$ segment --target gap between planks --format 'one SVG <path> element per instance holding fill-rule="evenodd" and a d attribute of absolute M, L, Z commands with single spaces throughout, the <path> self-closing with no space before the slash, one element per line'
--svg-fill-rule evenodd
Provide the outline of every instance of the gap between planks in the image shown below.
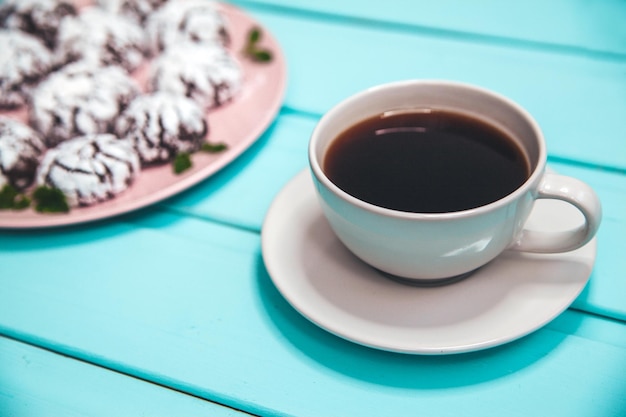
<path fill-rule="evenodd" d="M 574 56 L 590 59 L 609 62 L 626 62 L 626 54 L 599 50 L 572 45 L 566 45 L 550 42 L 542 42 L 511 37 L 484 34 L 450 29 L 445 29 L 423 25 L 388 21 L 371 18 L 354 16 L 273 4 L 269 4 L 246 0 L 234 0 L 234 4 L 251 10 L 255 10 L 301 18 L 312 19 L 337 24 L 358 26 L 381 30 L 415 34 L 452 40 L 465 43 L 474 43 L 491 45 L 563 55 Z"/>

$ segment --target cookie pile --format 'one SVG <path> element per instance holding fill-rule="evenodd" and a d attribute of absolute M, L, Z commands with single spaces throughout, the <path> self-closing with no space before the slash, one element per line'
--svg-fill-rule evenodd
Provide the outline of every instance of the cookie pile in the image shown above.
<path fill-rule="evenodd" d="M 240 91 L 243 79 L 241 66 L 228 50 L 230 39 L 228 22 L 214 2 L 206 0 L 97 0 L 91 5 L 78 9 L 70 0 L 8 0 L 0 6 L 0 96 L 0 111 L 27 108 L 28 124 L 0 115 L 0 188 L 8 184 L 21 192 L 32 186 L 46 186 L 61 190 L 71 206 L 88 206 L 111 198 L 128 188 L 143 167 L 170 162 L 178 153 L 191 153 L 200 149 L 209 133 L 206 113 L 232 100 Z M 132 73 L 147 61 L 150 66 L 145 91 L 133 80 Z"/>

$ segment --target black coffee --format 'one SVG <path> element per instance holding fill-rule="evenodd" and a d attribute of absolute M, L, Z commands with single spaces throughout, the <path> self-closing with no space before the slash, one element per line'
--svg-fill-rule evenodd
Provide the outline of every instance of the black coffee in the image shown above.
<path fill-rule="evenodd" d="M 332 182 L 348 193 L 364 201 L 383 207 L 407 212 L 434 213 L 452 212 L 474 208 L 493 202 L 509 194 L 521 185 L 529 176 L 529 163 L 516 141 L 499 128 L 472 116 L 446 110 L 431 110 L 380 115 L 363 121 L 351 127 L 339 135 L 330 146 L 323 162 L 323 169 Z"/>

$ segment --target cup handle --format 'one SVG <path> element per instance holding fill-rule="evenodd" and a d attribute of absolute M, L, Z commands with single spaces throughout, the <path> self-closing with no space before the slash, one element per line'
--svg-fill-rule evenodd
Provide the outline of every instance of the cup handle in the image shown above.
<path fill-rule="evenodd" d="M 584 216 L 585 222 L 580 226 L 571 230 L 560 232 L 542 232 L 523 229 L 518 238 L 508 249 L 512 250 L 539 253 L 556 253 L 574 250 L 583 246 L 591 240 L 599 227 L 602 216 L 601 203 L 595 191 L 585 183 L 574 178 L 551 173 L 545 173 L 537 190 L 537 199 L 558 199 L 574 205 Z"/>

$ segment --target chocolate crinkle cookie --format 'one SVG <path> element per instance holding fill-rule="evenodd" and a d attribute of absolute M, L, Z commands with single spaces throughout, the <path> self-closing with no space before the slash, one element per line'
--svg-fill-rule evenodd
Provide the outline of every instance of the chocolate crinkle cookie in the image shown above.
<path fill-rule="evenodd" d="M 129 71 L 136 69 L 143 61 L 148 50 L 147 37 L 138 23 L 123 16 L 108 12 L 96 7 L 90 7 L 81 12 L 78 16 L 65 19 L 61 24 L 58 32 L 57 59 L 62 63 L 81 60 L 86 60 L 102 66 L 113 65 L 118 65 Z"/>
<path fill-rule="evenodd" d="M 29 33 L 41 39 L 48 48 L 53 49 L 56 45 L 57 30 L 62 20 L 68 16 L 76 15 L 77 11 L 72 1 L 68 0 L 6 0 L 0 7 L 0 27 L 19 30 Z"/>
<path fill-rule="evenodd" d="M 240 91 L 243 77 L 241 66 L 227 50 L 217 45 L 210 46 L 202 46 L 191 44 L 182 44 L 178 47 L 169 50 L 153 61 L 151 72 L 149 76 L 149 85 L 152 91 L 163 91 L 191 98 L 207 109 L 217 107 L 229 101 Z"/>
<path fill-rule="evenodd" d="M 169 2 L 153 14 L 147 21 L 147 27 L 152 53 L 156 55 L 172 46 L 177 47 L 182 42 L 189 42 L 203 44 L 218 44 L 224 46 L 229 44 L 230 40 L 227 21 L 218 9 L 216 3 L 206 0 L 179 0 Z"/>
<path fill-rule="evenodd" d="M 48 151 L 45 155 L 38 170 L 36 182 L 38 186 L 47 186 L 61 190 L 65 195 L 70 206 L 87 206 L 110 199 L 128 188 L 140 171 L 139 158 L 130 141 L 120 139 L 116 136 L 111 134 L 96 134 L 73 138 Z"/>
<path fill-rule="evenodd" d="M 131 141 L 138 153 L 143 165 L 157 164 L 171 160 L 177 153 L 198 151 L 203 143 L 208 131 L 208 126 L 203 109 L 194 101 L 185 97 L 172 95 L 168 93 L 159 92 L 153 94 L 141 96 L 132 101 L 129 106 L 117 121 L 116 130 L 117 135 Z"/>
<path fill-rule="evenodd" d="M 30 88 L 49 72 L 52 66 L 52 57 L 48 49 L 36 38 L 30 35 L 17 31 L 0 30 L 0 108 L 14 108 L 25 104 Z"/>
<path fill-rule="evenodd" d="M 164 5 L 169 0 L 97 0 L 97 4 L 102 8 L 110 12 L 120 14 L 142 23 L 155 11 Z"/>
<path fill-rule="evenodd" d="M 88 134 L 112 132 L 117 116 L 139 92 L 138 86 L 123 69 L 114 66 L 99 68 L 83 62 L 71 64 L 52 74 L 33 91 L 30 115 L 30 125 L 43 135 L 49 147 L 53 147 L 64 141 L 76 136 Z"/>
<path fill-rule="evenodd" d="M 46 148 L 40 135 L 28 126 L 18 121 L 6 117 L 0 116 L 0 189 L 8 184 L 19 190 L 26 188 L 31 184 L 34 178 L 40 159 Z"/>

